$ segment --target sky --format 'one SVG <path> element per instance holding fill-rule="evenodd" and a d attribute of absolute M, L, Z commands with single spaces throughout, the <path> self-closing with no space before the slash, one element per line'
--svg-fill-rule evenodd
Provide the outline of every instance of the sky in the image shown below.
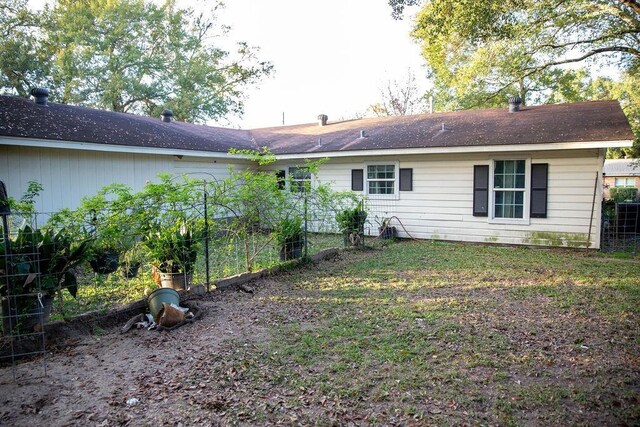
<path fill-rule="evenodd" d="M 331 122 L 364 115 L 368 106 L 381 100 L 380 90 L 390 81 L 405 81 L 410 71 L 415 75 L 418 88 L 425 91 L 428 86 L 419 47 L 409 36 L 412 20 L 417 8 L 407 10 L 404 20 L 393 20 L 387 0 L 325 0 L 321 1 L 299 0 L 227 0 L 224 9 L 218 13 L 218 23 L 231 26 L 231 31 L 221 42 L 230 43 L 223 48 L 229 49 L 234 41 L 245 41 L 260 48 L 259 58 L 275 65 L 273 74 L 245 91 L 245 111 L 242 118 L 230 116 L 228 120 L 210 124 L 246 128 L 280 126 L 283 122 L 288 125 L 316 122 L 318 114 L 326 114 Z M 186 0 L 178 0 L 178 5 L 208 12 L 213 2 Z M 30 7 L 41 8 L 47 0 L 30 0 Z"/>
<path fill-rule="evenodd" d="M 257 87 L 246 91 L 245 113 L 242 119 L 230 119 L 233 127 L 252 128 L 282 125 L 283 112 L 286 125 L 315 122 L 319 113 L 328 115 L 329 121 L 351 118 L 363 114 L 369 105 L 380 100 L 380 89 L 390 80 L 406 80 L 409 69 L 415 74 L 418 86 L 426 90 L 427 84 L 419 47 L 409 36 L 414 9 L 401 21 L 394 20 L 386 0 L 326 0 L 319 2 L 304 0 L 228 0 L 219 21 L 232 27 L 230 37 L 260 47 L 260 57 L 273 63 L 275 70 L 273 76 L 262 81 Z"/>

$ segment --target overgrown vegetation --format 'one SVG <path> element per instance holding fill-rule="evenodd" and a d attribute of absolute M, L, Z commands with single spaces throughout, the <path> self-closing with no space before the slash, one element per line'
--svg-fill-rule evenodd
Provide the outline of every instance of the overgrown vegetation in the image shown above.
<path fill-rule="evenodd" d="M 87 293 L 79 292 L 86 297 L 93 295 L 101 302 L 84 301 L 92 308 L 100 307 L 110 299 L 105 296 L 113 292 L 112 305 L 141 297 L 143 288 L 162 284 L 180 287 L 189 286 L 191 279 L 198 283 L 208 283 L 225 276 L 271 266 L 279 262 L 302 257 L 305 253 L 305 226 L 314 241 L 326 241 L 338 239 L 319 237 L 318 232 L 336 232 L 335 217 L 338 212 L 357 204 L 357 196 L 352 192 L 338 193 L 316 179 L 312 187 L 309 182 L 295 182 L 291 176 L 286 183 L 270 168 L 276 159 L 268 152 L 233 152 L 249 158 L 254 163 L 243 169 L 229 168 L 227 178 L 206 180 L 182 176 L 159 175 L 157 181 L 147 183 L 141 191 L 136 192 L 121 184 L 113 184 L 103 188 L 97 194 L 85 197 L 76 209 L 64 209 L 51 215 L 47 223 L 37 226 L 37 214 L 34 210 L 34 201 L 43 187 L 34 182 L 20 201 L 10 200 L 16 218 L 23 218 L 34 235 L 63 235 L 72 244 L 86 243 L 82 261 L 88 260 L 95 275 L 87 268 L 80 276 L 81 281 L 73 283 L 74 295 L 78 284 L 89 286 Z M 38 291 L 43 279 L 34 269 L 29 279 L 34 292 Z M 67 298 L 63 300 L 75 308 L 68 313 L 61 303 L 57 313 L 76 314 L 82 305 Z M 320 162 L 308 162 L 300 166 L 311 176 L 316 174 Z M 136 280 L 140 270 L 145 277 Z M 132 295 L 126 295 L 130 285 Z"/>

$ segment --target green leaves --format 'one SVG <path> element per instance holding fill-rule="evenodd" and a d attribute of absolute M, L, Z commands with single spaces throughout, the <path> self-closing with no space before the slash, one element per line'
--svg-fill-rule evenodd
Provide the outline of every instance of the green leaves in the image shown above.
<path fill-rule="evenodd" d="M 49 229 L 36 229 L 26 225 L 19 229 L 16 238 L 10 241 L 12 256 L 6 257 L 4 245 L 0 245 L 0 270 L 4 272 L 10 271 L 13 275 L 10 279 L 10 283 L 0 282 L 0 293 L 18 295 L 41 291 L 52 296 L 59 290 L 66 287 L 74 298 L 77 291 L 77 280 L 74 269 L 77 265 L 86 260 L 89 246 L 89 241 L 76 241 L 63 230 L 56 231 Z"/>
<path fill-rule="evenodd" d="M 444 109 L 490 107 L 503 102 L 507 96 L 517 94 L 526 102 L 544 102 L 549 91 L 562 87 L 565 74 L 556 68 L 559 64 L 581 62 L 588 58 L 607 64 L 612 53 L 616 53 L 619 60 L 611 63 L 621 70 L 633 69 L 640 59 L 640 42 L 630 34 L 637 34 L 640 29 L 639 11 L 618 1 L 493 0 L 480 2 L 474 1 L 435 0 L 426 3 L 418 15 L 412 36 L 423 43 L 423 55 L 427 61 L 434 81 L 437 106 Z"/>
<path fill-rule="evenodd" d="M 213 40 L 226 35 L 227 28 L 218 24 L 216 18 L 218 5 L 214 5 L 210 13 L 198 15 L 191 9 L 179 9 L 174 0 L 169 0 L 160 6 L 150 0 L 55 1 L 41 12 L 30 11 L 25 0 L 0 0 L 0 9 L 8 13 L 0 18 L 0 23 L 12 28 L 0 49 L 0 89 L 27 97 L 30 86 L 42 85 L 50 87 L 52 101 L 127 112 L 141 113 L 157 117 L 164 108 L 173 109 L 175 119 L 193 122 L 219 119 L 231 113 L 242 113 L 242 88 L 256 83 L 271 72 L 272 64 L 257 59 L 256 50 L 243 43 L 235 54 L 217 47 Z"/>

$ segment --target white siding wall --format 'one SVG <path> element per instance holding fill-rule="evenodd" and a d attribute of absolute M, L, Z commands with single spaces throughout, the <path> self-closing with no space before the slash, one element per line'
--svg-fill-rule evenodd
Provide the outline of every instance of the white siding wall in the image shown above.
<path fill-rule="evenodd" d="M 533 163 L 549 163 L 547 218 L 531 218 L 529 224 L 494 224 L 486 217 L 474 217 L 472 212 L 473 194 L 473 166 L 477 164 L 489 164 L 493 158 L 492 153 L 472 154 L 407 156 L 348 159 L 332 159 L 320 168 L 319 180 L 326 183 L 331 182 L 336 190 L 351 190 L 351 169 L 362 169 L 367 162 L 385 160 L 399 163 L 399 168 L 413 168 L 413 191 L 402 191 L 395 200 L 378 200 L 372 197 L 369 202 L 370 234 L 377 234 L 375 216 L 384 217 L 397 216 L 412 236 L 422 239 L 436 239 L 475 242 L 494 242 L 498 243 L 575 246 L 584 246 L 589 232 L 592 205 L 594 209 L 590 241 L 590 247 L 599 248 L 601 184 L 600 177 L 596 187 L 595 206 L 593 206 L 594 181 L 600 176 L 603 160 L 601 150 L 572 150 L 560 152 L 550 152 L 516 153 L 512 158 L 529 157 Z M 501 153 L 498 159 L 509 159 L 509 154 Z M 399 236 L 407 237 L 402 228 L 398 226 Z M 281 162 L 279 166 L 293 164 Z M 392 221 L 392 225 L 399 225 L 397 221 Z"/>
<path fill-rule="evenodd" d="M 332 159 L 320 168 L 319 181 L 332 184 L 335 190 L 343 191 L 351 189 L 351 169 L 362 169 L 367 162 L 399 162 L 399 168 L 413 168 L 413 191 L 400 193 L 398 199 L 386 200 L 370 199 L 369 233 L 376 234 L 375 218 L 397 216 L 413 237 L 424 239 L 437 239 L 458 241 L 553 245 L 585 245 L 589 228 L 596 175 L 601 176 L 603 153 L 599 150 L 573 150 L 560 152 L 547 152 L 519 153 L 512 158 L 529 157 L 533 163 L 549 163 L 547 218 L 532 218 L 528 225 L 493 224 L 485 217 L 472 216 L 473 186 L 473 165 L 487 164 L 494 158 L 491 153 L 475 154 L 360 157 L 356 159 L 340 158 Z M 154 180 L 158 173 L 188 174 L 209 179 L 213 176 L 221 180 L 228 176 L 228 164 L 219 160 L 155 155 L 109 153 L 75 150 L 13 147 L 0 145 L 0 180 L 4 181 L 11 196 L 18 197 L 23 193 L 29 180 L 41 182 L 45 189 L 38 201 L 37 209 L 42 212 L 56 211 L 64 207 L 76 207 L 83 196 L 93 194 L 103 186 L 116 182 L 130 186 L 135 190 L 141 189 L 147 180 Z M 597 182 L 590 247 L 599 248 L 601 182 Z M 285 168 L 301 162 L 279 162 L 274 168 Z M 399 236 L 408 237 L 399 226 Z M 499 158 L 504 159 L 509 157 L 501 153 Z M 391 225 L 399 225 L 396 220 Z"/>
<path fill-rule="evenodd" d="M 95 194 L 101 187 L 114 183 L 121 183 L 140 191 L 148 180 L 155 180 L 159 173 L 184 174 L 194 177 L 223 179 L 228 177 L 228 164 L 218 160 L 185 157 L 178 159 L 173 156 L 99 152 L 93 151 L 17 147 L 0 145 L 0 180 L 4 181 L 10 196 L 19 198 L 26 189 L 29 181 L 39 181 L 45 189 L 37 201 L 37 210 L 41 212 L 54 212 L 64 207 L 73 208 L 79 204 L 83 196 Z"/>

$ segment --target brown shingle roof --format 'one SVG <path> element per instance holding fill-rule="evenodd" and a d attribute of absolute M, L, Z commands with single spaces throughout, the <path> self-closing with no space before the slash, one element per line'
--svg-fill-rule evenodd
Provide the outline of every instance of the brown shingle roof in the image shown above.
<path fill-rule="evenodd" d="M 167 123 L 159 119 L 144 116 L 52 103 L 44 107 L 36 105 L 30 100 L 24 98 L 0 96 L 0 135 L 50 140 L 86 142 L 112 145 L 161 148 L 183 150 L 199 150 L 217 152 L 228 152 L 231 147 L 242 149 L 255 148 L 248 131 L 205 126 L 175 121 Z"/>
<path fill-rule="evenodd" d="M 314 124 L 246 130 L 238 130 L 176 122 L 166 123 L 159 119 L 52 103 L 47 107 L 41 107 L 26 99 L 13 97 L 0 97 L 0 135 L 50 140 L 77 141 L 128 146 L 227 152 L 232 148 L 249 149 L 266 146 L 276 154 L 300 154 L 345 151 L 359 152 L 365 150 L 414 148 L 482 146 L 497 145 L 632 140 L 633 136 L 627 120 L 617 101 L 602 101 L 526 107 L 515 113 L 509 113 L 507 108 L 501 109 L 475 110 L 408 116 L 363 119 L 331 123 L 325 126 Z M 362 130 L 367 137 L 359 137 Z"/>
<path fill-rule="evenodd" d="M 410 116 L 374 118 L 332 123 L 322 127 L 316 124 L 252 130 L 252 134 L 256 141 L 271 148 L 275 154 L 289 154 L 354 150 L 476 146 L 572 142 L 632 140 L 633 136 L 627 120 L 617 101 L 597 101 L 580 103 L 523 107 L 520 112 L 509 113 L 507 108 L 501 109 L 471 110 Z M 360 138 L 360 130 L 365 130 L 366 138 Z M 321 146 L 317 144 L 321 137 Z"/>
<path fill-rule="evenodd" d="M 640 159 L 606 159 L 604 163 L 603 170 L 603 174 L 609 176 L 640 176 Z"/>

